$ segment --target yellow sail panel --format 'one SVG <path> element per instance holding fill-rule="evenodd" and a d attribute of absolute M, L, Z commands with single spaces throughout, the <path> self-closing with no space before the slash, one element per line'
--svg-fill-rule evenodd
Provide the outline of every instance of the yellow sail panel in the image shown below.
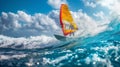
<path fill-rule="evenodd" d="M 60 22 L 62 27 L 63 33 L 65 36 L 74 32 L 78 29 L 78 28 L 72 17 L 72 16 L 69 10 L 67 5 L 66 4 L 62 4 L 61 6 L 60 13 Z"/>

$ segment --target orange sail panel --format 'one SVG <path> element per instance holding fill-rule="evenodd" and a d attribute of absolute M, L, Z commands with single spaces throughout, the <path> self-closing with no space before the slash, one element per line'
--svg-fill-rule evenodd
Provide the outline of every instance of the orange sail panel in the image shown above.
<path fill-rule="evenodd" d="M 74 32 L 78 29 L 78 28 L 72 17 L 72 16 L 69 10 L 67 5 L 66 4 L 62 4 L 60 10 L 60 22 L 62 29 L 63 33 L 65 36 Z"/>

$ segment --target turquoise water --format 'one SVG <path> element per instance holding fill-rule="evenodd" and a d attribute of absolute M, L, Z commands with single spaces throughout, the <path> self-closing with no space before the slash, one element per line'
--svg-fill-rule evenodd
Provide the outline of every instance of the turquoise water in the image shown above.
<path fill-rule="evenodd" d="M 120 28 L 120 22 L 116 19 L 115 18 L 108 26 L 113 29 L 109 30 L 107 30 L 101 33 L 100 33 L 95 36 L 83 38 L 81 40 L 81 38 L 75 41 L 68 43 L 67 44 L 67 46 L 65 46 L 54 48 L 51 47 L 47 48 L 42 48 L 26 49 L 22 49 L 8 48 L 11 46 L 5 47 L 1 47 L 0 50 L 0 67 L 34 67 L 119 67 L 120 65 L 120 32 L 119 34 Z M 74 46 L 68 46 L 72 44 L 74 44 Z M 66 43 L 60 43 L 62 44 L 66 44 Z M 15 45 L 14 43 L 13 45 Z"/>

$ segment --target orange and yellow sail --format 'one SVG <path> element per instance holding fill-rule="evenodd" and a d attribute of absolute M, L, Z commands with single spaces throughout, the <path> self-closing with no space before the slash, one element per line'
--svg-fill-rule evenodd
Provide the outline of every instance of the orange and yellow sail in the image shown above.
<path fill-rule="evenodd" d="M 62 29 L 63 33 L 65 36 L 69 34 L 74 33 L 77 29 L 78 31 L 78 28 L 72 17 L 72 16 L 69 10 L 67 5 L 66 4 L 62 4 L 60 8 L 60 22 Z"/>

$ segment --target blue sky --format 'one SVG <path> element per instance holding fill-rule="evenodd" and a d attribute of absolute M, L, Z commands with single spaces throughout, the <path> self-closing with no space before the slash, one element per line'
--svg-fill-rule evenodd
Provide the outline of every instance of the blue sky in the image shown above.
<path fill-rule="evenodd" d="M 0 13 L 3 12 L 14 12 L 15 13 L 19 10 L 21 10 L 27 13 L 33 15 L 31 14 L 39 13 L 48 14 L 51 10 L 55 10 L 55 9 L 51 7 L 48 3 L 48 0 L 18 0 L 20 1 L 16 0 L 0 0 Z M 101 11 L 105 12 L 106 15 L 108 15 L 107 12 L 108 14 L 108 9 L 104 8 L 105 7 L 98 6 L 93 9 L 92 7 L 85 6 L 84 2 L 82 1 L 84 0 L 73 0 L 75 1 L 71 0 L 67 0 L 67 2 L 71 11 L 77 11 L 81 9 L 82 9 L 82 11 L 86 13 L 90 16 L 94 17 L 93 14 L 93 13 L 97 13 L 97 12 Z M 89 1 L 91 0 L 87 0 Z"/>
<path fill-rule="evenodd" d="M 16 11 L 21 10 L 31 14 L 38 13 L 43 13 L 47 14 L 49 12 L 55 8 L 52 8 L 49 4 L 48 6 L 47 0 L 18 0 L 20 1 L 16 0 L 0 0 L 0 12 L 18 12 Z M 100 7 L 98 9 L 98 7 L 94 9 L 90 8 L 91 7 L 86 7 L 83 2 L 82 0 L 73 0 L 75 1 L 71 0 L 68 0 L 69 7 L 71 10 L 72 11 L 76 11 L 80 9 L 81 9 L 85 12 L 91 15 L 93 11 L 94 12 L 99 11 L 105 9 Z"/>
<path fill-rule="evenodd" d="M 52 7 L 51 7 L 47 4 L 47 0 L 0 0 L 0 12 L 4 12 L 2 11 L 7 12 L 17 12 L 19 10 L 23 10 L 24 11 L 32 14 L 37 13 L 48 13 L 51 9 L 52 11 Z"/>

